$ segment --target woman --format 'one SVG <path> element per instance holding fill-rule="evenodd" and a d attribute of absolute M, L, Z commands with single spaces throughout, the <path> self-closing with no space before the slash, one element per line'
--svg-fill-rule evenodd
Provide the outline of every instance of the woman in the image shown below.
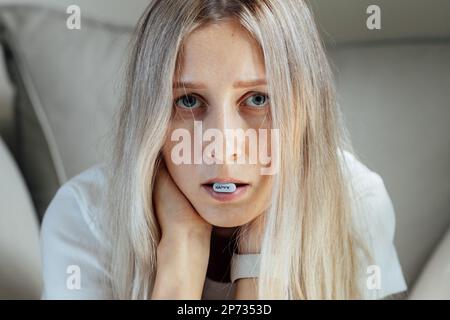
<path fill-rule="evenodd" d="M 311 13 L 305 2 L 297 0 L 222 1 L 216 0 L 159 1 L 153 0 L 139 22 L 130 63 L 124 103 L 120 111 L 115 146 L 110 163 L 94 167 L 80 174 L 61 187 L 47 210 L 42 228 L 45 298 L 196 299 L 343 299 L 382 298 L 407 289 L 393 244 L 394 228 L 394 210 L 381 178 L 353 157 L 336 105 L 331 72 Z M 225 132 L 232 129 L 238 132 L 252 133 L 240 139 Z M 254 149 L 269 151 L 250 162 Z"/>

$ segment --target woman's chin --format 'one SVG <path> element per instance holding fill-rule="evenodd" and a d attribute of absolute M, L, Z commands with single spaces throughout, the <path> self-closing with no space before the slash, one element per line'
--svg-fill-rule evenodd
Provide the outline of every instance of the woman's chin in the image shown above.
<path fill-rule="evenodd" d="M 247 214 L 243 215 L 243 211 L 235 212 L 232 210 L 225 210 L 215 209 L 213 210 L 199 211 L 200 216 L 206 221 L 213 226 L 217 228 L 232 228 L 239 227 L 246 224 L 254 218 Z"/>

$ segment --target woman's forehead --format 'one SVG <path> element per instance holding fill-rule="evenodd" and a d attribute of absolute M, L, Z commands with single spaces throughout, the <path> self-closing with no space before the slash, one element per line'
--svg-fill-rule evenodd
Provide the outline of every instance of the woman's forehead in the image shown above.
<path fill-rule="evenodd" d="M 219 80 L 229 82 L 233 82 L 265 78 L 265 69 L 264 60 L 259 45 L 253 38 L 249 36 L 245 29 L 239 25 L 229 22 L 223 22 L 218 24 L 209 24 L 193 31 L 186 39 L 183 46 L 182 54 L 179 59 L 177 81 L 193 82 L 197 82 L 209 80 Z"/>

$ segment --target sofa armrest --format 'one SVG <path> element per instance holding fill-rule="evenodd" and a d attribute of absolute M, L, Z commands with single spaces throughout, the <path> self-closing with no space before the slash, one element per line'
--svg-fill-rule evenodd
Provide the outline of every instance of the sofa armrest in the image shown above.
<path fill-rule="evenodd" d="M 450 299 L 450 227 L 425 267 L 410 294 L 409 299 L 429 299 L 446 300 Z"/>
<path fill-rule="evenodd" d="M 22 177 L 10 153 L 0 136 L 0 285 L 0 299 L 36 299 L 40 298 L 41 286 L 41 267 L 39 243 L 39 228 L 36 214 L 32 204 L 31 199 Z"/>

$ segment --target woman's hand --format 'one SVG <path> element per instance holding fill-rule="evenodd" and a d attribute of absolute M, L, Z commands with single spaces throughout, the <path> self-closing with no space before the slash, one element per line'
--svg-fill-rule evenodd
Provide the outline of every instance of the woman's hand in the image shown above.
<path fill-rule="evenodd" d="M 201 299 L 204 284 L 206 275 L 209 257 L 212 226 L 203 219 L 195 210 L 173 181 L 164 165 L 157 174 L 153 197 L 156 214 L 162 235 L 157 251 L 157 272 L 152 294 L 152 299 Z"/>
<path fill-rule="evenodd" d="M 153 194 L 153 200 L 157 218 L 161 231 L 163 239 L 181 236 L 211 236 L 212 226 L 207 222 L 198 214 L 184 195 L 177 186 L 168 172 L 164 163 L 158 171 L 156 178 L 155 186 Z"/>

